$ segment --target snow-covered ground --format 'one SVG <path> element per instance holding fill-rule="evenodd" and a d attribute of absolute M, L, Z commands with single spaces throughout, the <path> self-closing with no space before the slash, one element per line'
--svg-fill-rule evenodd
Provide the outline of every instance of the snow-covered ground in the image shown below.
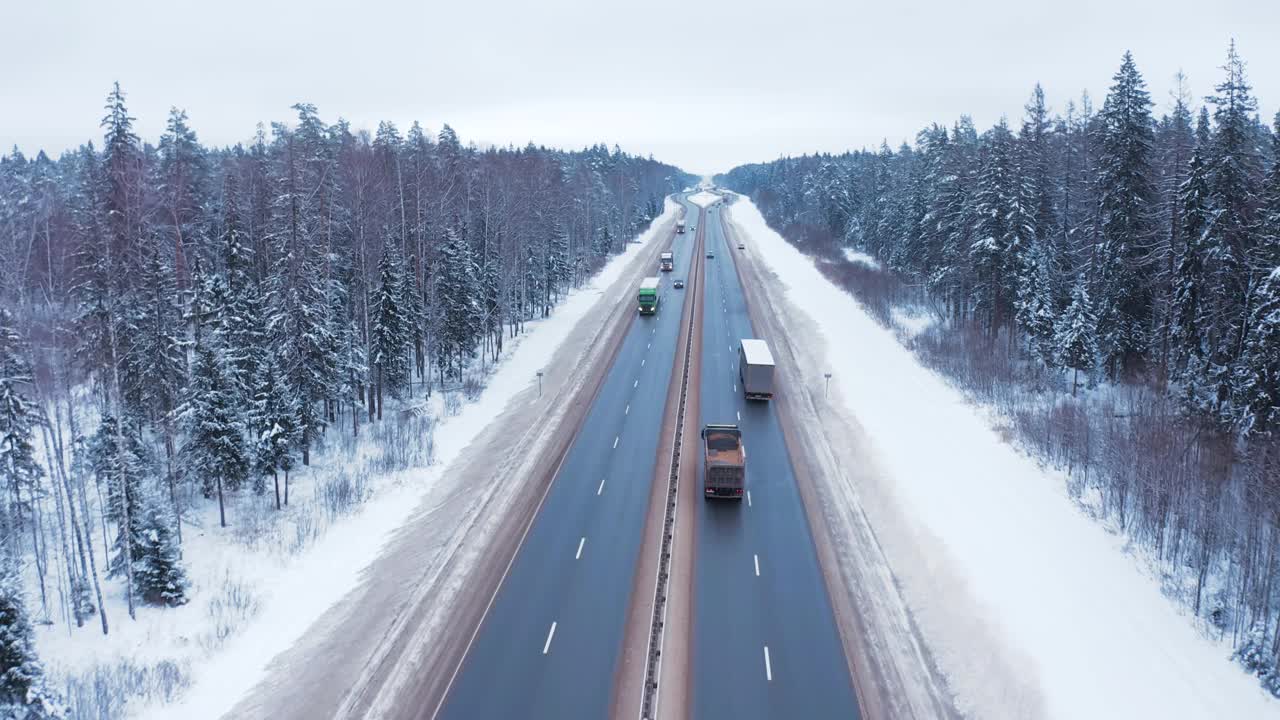
<path fill-rule="evenodd" d="M 689 201 L 702 207 L 707 207 L 721 200 L 721 197 L 717 194 L 705 191 L 702 191 L 689 197 Z"/>
<path fill-rule="evenodd" d="M 143 709 L 133 702 L 128 711 L 146 718 L 218 719 L 259 681 L 272 658 L 295 643 L 322 614 L 357 584 L 363 571 L 397 530 L 424 503 L 429 503 L 451 463 L 515 395 L 537 383 L 536 372 L 545 366 L 573 329 L 601 299 L 601 291 L 617 279 L 631 261 L 677 213 L 678 205 L 668 198 L 664 212 L 640 238 L 581 287 L 572 291 L 547 319 L 529 322 L 524 333 L 508 343 L 483 392 L 451 417 L 443 412 L 434 430 L 434 464 L 378 477 L 368 484 L 369 499 L 351 515 L 334 521 L 318 538 L 291 555 L 276 548 L 246 547 L 234 533 L 218 529 L 216 507 L 203 507 L 184 537 L 189 574 L 192 578 L 191 604 L 175 609 L 140 607 L 136 622 L 127 619 L 120 583 L 109 583 L 108 612 L 112 622 L 111 635 L 102 636 L 95 616 L 86 627 L 42 626 L 38 636 L 40 652 L 56 671 L 83 671 L 94 666 L 106 668 L 127 660 L 143 663 L 171 661 L 189 671 L 193 685 L 173 703 L 153 702 Z M 337 449 L 315 460 L 317 471 L 351 460 Z M 313 490 L 304 474 L 290 498 L 296 506 L 306 502 Z M 245 607 L 227 609 L 223 600 L 228 583 L 245 599 Z M 228 510 L 232 524 L 247 522 L 239 513 L 239 502 Z M 214 640 L 219 624 L 234 629 L 230 637 Z M 366 442 L 354 452 L 366 452 Z"/>
<path fill-rule="evenodd" d="M 850 262 L 862 264 L 871 269 L 876 270 L 880 270 L 881 266 L 878 260 L 866 253 L 850 248 L 844 248 L 843 253 L 846 260 Z"/>
<path fill-rule="evenodd" d="M 741 198 L 731 208 L 732 219 L 753 239 L 757 255 L 778 275 L 802 326 L 815 326 L 819 335 L 811 345 L 825 347 L 825 366 L 832 369 L 831 400 L 867 434 L 881 476 L 845 499 L 848 504 L 883 495 L 890 502 L 869 513 L 913 613 L 964 713 L 980 718 L 1249 718 L 1280 717 L 1280 706 L 1230 659 L 1227 645 L 1202 637 L 1124 550 L 1122 541 L 1085 516 L 1066 494 L 1064 478 L 1041 467 L 1004 441 L 982 412 L 936 374 L 922 368 L 893 332 L 878 325 L 851 296 L 828 281 L 805 256 L 770 229 L 749 199 Z"/>
<path fill-rule="evenodd" d="M 933 325 L 936 319 L 934 315 L 919 309 L 910 309 L 895 307 L 890 310 L 890 317 L 893 324 L 911 339 Z"/>

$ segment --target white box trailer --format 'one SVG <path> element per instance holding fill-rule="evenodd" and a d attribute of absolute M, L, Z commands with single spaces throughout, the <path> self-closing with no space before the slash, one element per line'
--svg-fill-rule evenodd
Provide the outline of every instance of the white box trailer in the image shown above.
<path fill-rule="evenodd" d="M 739 360 L 739 372 L 744 394 L 747 399 L 770 399 L 773 395 L 773 378 L 775 363 L 767 343 L 760 339 L 742 339 L 740 343 Z"/>

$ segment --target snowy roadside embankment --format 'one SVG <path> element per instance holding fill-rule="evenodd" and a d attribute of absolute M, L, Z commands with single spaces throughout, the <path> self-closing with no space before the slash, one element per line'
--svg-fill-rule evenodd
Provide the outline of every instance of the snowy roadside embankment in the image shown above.
<path fill-rule="evenodd" d="M 1202 637 L 1124 550 L 1122 541 L 1085 516 L 1066 494 L 1065 480 L 1007 444 L 963 394 L 926 368 L 848 294 L 826 279 L 810 260 L 770 229 L 750 200 L 742 196 L 731 206 L 733 219 L 751 239 L 757 254 L 784 284 L 787 299 L 821 334 L 834 404 L 864 429 L 882 474 L 865 494 L 886 496 L 894 507 L 869 518 L 877 533 L 896 540 L 885 547 L 914 616 L 966 714 L 974 717 L 1131 718 L 1255 718 L 1280 716 L 1280 706 L 1231 660 L 1227 646 Z M 1014 690 L 1019 682 L 1038 685 L 1032 706 Z M 993 677 L 994 673 L 1017 674 L 1016 678 Z"/>
<path fill-rule="evenodd" d="M 52 661 L 127 659 L 141 653 L 154 660 L 169 659 L 189 667 L 192 686 L 171 703 L 154 702 L 145 707 L 130 703 L 130 713 L 154 719 L 180 717 L 191 720 L 220 718 L 260 680 L 272 659 L 301 639 L 311 626 L 360 582 L 363 573 L 397 531 L 415 512 L 449 490 L 441 480 L 461 453 L 508 404 L 511 399 L 537 383 L 536 372 L 545 367 L 574 328 L 602 300 L 602 291 L 620 277 L 632 260 L 659 235 L 659 230 L 677 214 L 678 205 L 668 198 L 663 215 L 581 287 L 570 292 L 547 319 L 528 322 L 524 333 L 509 342 L 476 401 L 463 404 L 456 415 L 442 417 L 434 428 L 434 458 L 431 465 L 393 473 L 370 484 L 368 500 L 350 516 L 337 521 L 313 543 L 288 558 L 239 546 L 227 535 L 203 534 L 200 551 L 191 553 L 194 602 L 178 609 L 141 608 L 137 621 L 118 620 L 110 636 L 92 635 L 89 629 L 78 630 L 75 637 L 45 637 L 41 648 Z M 204 592 L 213 592 L 202 579 L 217 575 L 199 566 L 213 562 L 241 573 L 254 598 L 252 608 L 230 637 L 212 648 L 190 640 L 202 636 L 217 619 L 205 609 Z M 339 449 L 331 457 L 317 458 L 318 463 L 342 463 Z"/>

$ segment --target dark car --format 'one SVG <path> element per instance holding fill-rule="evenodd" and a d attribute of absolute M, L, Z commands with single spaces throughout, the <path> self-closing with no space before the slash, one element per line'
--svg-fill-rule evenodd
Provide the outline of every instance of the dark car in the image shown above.
<path fill-rule="evenodd" d="M 709 258 L 714 258 L 714 251 L 709 249 L 706 253 L 706 257 Z"/>
<path fill-rule="evenodd" d="M 673 281 L 673 288 L 680 289 L 684 288 L 684 279 L 677 279 Z"/>

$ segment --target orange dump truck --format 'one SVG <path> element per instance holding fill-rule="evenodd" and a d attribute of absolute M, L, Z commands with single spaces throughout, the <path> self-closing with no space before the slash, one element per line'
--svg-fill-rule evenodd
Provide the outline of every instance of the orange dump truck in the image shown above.
<path fill-rule="evenodd" d="M 741 499 L 744 493 L 746 452 L 743 445 L 739 426 L 732 424 L 706 424 L 701 432 L 704 443 L 705 472 L 704 477 L 704 498 L 721 497 Z"/>

